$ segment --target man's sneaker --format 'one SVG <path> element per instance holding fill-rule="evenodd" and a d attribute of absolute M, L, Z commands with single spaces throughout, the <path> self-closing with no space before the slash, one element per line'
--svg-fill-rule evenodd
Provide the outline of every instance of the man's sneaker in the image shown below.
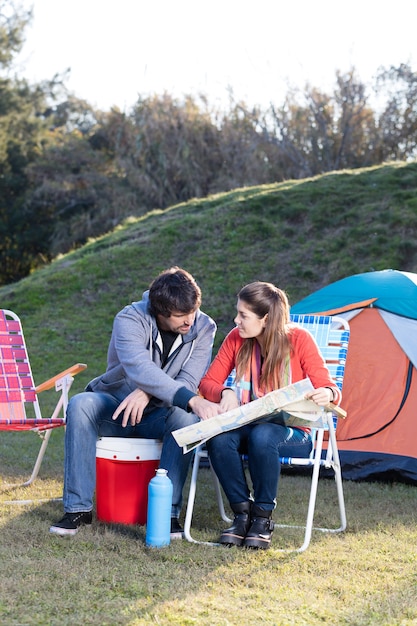
<path fill-rule="evenodd" d="M 184 531 L 179 522 L 178 518 L 173 517 L 172 519 L 171 517 L 171 523 L 170 538 L 171 540 L 182 539 L 184 535 Z"/>
<path fill-rule="evenodd" d="M 56 534 L 63 536 L 71 535 L 75 535 L 81 525 L 88 525 L 92 523 L 92 511 L 89 512 L 65 513 L 64 517 L 57 523 L 50 527 L 50 532 Z"/>

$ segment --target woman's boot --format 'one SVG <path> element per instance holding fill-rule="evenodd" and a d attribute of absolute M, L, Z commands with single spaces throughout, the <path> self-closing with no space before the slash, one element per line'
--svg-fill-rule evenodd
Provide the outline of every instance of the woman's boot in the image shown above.
<path fill-rule="evenodd" d="M 251 502 L 235 503 L 230 505 L 234 513 L 234 520 L 232 526 L 223 531 L 219 540 L 220 543 L 226 545 L 232 545 L 241 546 L 244 540 L 251 523 Z"/>
<path fill-rule="evenodd" d="M 251 524 L 243 543 L 243 547 L 263 549 L 268 549 L 270 546 L 272 535 L 274 528 L 274 524 L 271 518 L 272 514 L 272 511 L 266 511 L 255 505 L 252 505 L 251 520 Z"/>

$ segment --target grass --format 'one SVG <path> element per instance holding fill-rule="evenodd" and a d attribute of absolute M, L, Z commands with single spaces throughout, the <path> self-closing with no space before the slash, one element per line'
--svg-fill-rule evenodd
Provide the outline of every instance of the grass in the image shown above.
<path fill-rule="evenodd" d="M 293 545 L 302 538 L 298 531 L 275 530 L 272 549 L 263 552 L 198 545 L 177 541 L 162 550 L 145 547 L 145 528 L 96 522 L 69 540 L 50 536 L 47 527 L 61 512 L 61 502 L 42 502 L 24 506 L 1 505 L 1 564 L 0 619 L 3 624 L 69 625 L 81 623 L 107 625 L 185 624 L 218 625 L 258 623 L 284 625 L 296 624 L 403 625 L 417 623 L 417 577 L 415 569 L 415 547 L 417 540 L 415 488 L 408 485 L 346 482 L 345 495 L 349 523 L 347 532 L 340 535 L 316 533 L 308 550 L 301 554 L 279 552 L 276 548 Z M 224 523 L 218 518 L 209 470 L 201 469 L 193 529 L 194 535 L 201 540 L 215 540 Z M 290 522 L 302 520 L 308 489 L 308 477 L 283 474 L 275 520 Z M 40 480 L 28 489 L 14 492 L 18 498 L 55 496 L 61 492 L 62 476 L 51 477 L 46 468 Z M 328 511 L 331 521 L 336 521 L 333 504 L 334 484 L 330 478 L 320 481 L 317 522 L 322 524 Z M 10 491 L 2 494 L 3 501 L 11 495 Z"/>
<path fill-rule="evenodd" d="M 28 489 L 11 489 L 7 485 L 29 475 L 38 440 L 32 433 L 2 433 L 0 439 L 1 480 L 0 485 L 0 623 L 10 626 L 95 624 L 100 625 L 194 624 L 215 626 L 257 623 L 280 626 L 317 624 L 399 626 L 417 625 L 417 576 L 415 566 L 417 535 L 415 485 L 345 482 L 348 529 L 343 535 L 315 534 L 309 549 L 304 554 L 282 553 L 276 548 L 302 540 L 297 531 L 276 530 L 271 550 L 263 552 L 216 548 L 179 541 L 159 551 L 145 548 L 145 528 L 95 523 L 68 541 L 48 535 L 48 526 L 61 515 L 62 503 L 48 498 L 59 498 L 62 492 L 63 428 L 53 433 L 38 481 Z M 82 389 L 88 380 L 104 370 L 113 317 L 126 303 L 139 298 L 159 270 L 176 263 L 193 272 L 203 290 L 203 308 L 219 322 L 215 350 L 233 323 L 236 292 L 242 285 L 255 279 L 270 280 L 287 291 L 292 303 L 324 285 L 354 273 L 390 268 L 417 272 L 417 163 L 397 163 L 375 168 L 328 174 L 317 178 L 239 190 L 180 205 L 129 221 L 109 234 L 62 258 L 18 283 L 0 288 L 0 307 L 15 310 L 22 319 L 37 384 L 77 361 L 88 363 L 88 370 L 75 378 L 72 394 Z M 219 517 L 208 471 L 201 470 L 193 533 L 203 540 L 215 540 L 223 525 Z M 306 508 L 307 476 L 283 475 L 274 520 L 281 522 L 301 521 Z M 327 511 L 335 524 L 333 480 L 320 480 L 316 524 L 324 524 Z M 45 414 L 52 409 L 54 392 L 47 392 L 40 397 Z M 4 504 L 12 498 L 41 500 L 21 507 Z"/>

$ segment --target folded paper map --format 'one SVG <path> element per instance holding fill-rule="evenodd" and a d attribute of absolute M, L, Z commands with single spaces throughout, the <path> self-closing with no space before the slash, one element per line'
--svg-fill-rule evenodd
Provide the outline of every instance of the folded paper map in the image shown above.
<path fill-rule="evenodd" d="M 280 389 L 273 391 L 258 399 L 214 417 L 199 422 L 175 431 L 172 433 L 178 445 L 182 447 L 185 454 L 219 433 L 238 428 L 251 422 L 263 419 L 270 419 L 279 414 L 284 423 L 289 426 L 322 426 L 323 411 L 327 410 L 333 411 L 340 417 L 346 417 L 346 412 L 330 403 L 325 409 L 312 401 L 305 399 L 306 394 L 314 389 L 308 378 Z"/>

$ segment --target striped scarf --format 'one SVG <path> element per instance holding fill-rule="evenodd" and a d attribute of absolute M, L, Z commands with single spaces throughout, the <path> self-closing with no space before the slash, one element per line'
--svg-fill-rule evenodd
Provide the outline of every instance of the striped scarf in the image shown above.
<path fill-rule="evenodd" d="M 262 366 L 261 361 L 261 352 L 258 342 L 254 342 L 254 346 L 250 360 L 243 378 L 236 382 L 236 391 L 240 406 L 261 397 L 273 389 L 260 388 L 259 384 Z M 281 386 L 285 386 L 291 384 L 291 377 L 290 358 L 289 354 L 282 365 Z"/>

